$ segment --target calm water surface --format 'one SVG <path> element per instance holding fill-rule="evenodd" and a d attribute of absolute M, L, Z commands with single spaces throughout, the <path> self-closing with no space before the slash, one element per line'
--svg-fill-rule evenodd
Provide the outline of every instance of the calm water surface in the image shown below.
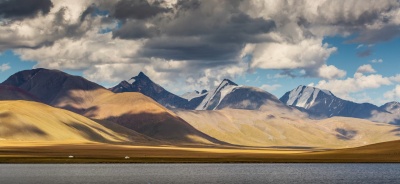
<path fill-rule="evenodd" d="M 0 167 L 0 184 L 17 183 L 106 183 L 303 183 L 301 184 L 310 183 L 400 183 L 400 164 L 81 164 L 18 164 L 14 165 L 10 164 L 2 164 Z"/>

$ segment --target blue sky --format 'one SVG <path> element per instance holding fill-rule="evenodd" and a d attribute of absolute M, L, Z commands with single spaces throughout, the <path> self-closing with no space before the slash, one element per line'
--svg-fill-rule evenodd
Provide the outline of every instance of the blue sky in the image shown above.
<path fill-rule="evenodd" d="M 113 0 L 107 1 L 71 1 L 43 0 L 43 5 L 25 7 L 21 4 L 21 11 L 13 10 L 15 0 L 0 2 L 0 9 L 8 10 L 0 13 L 0 80 L 4 80 L 15 72 L 38 67 L 61 70 L 74 75 L 79 75 L 105 86 L 110 87 L 137 74 L 142 71 L 155 81 L 172 92 L 179 94 L 189 91 L 213 88 L 224 78 L 228 78 L 242 85 L 260 87 L 279 97 L 299 85 L 309 85 L 330 90 L 339 97 L 358 102 L 369 102 L 379 105 L 389 101 L 400 101 L 400 66 L 398 61 L 400 44 L 400 0 L 376 1 L 372 0 L 326 1 L 299 0 L 295 1 L 239 1 L 235 3 L 226 0 L 197 2 L 193 0 L 188 0 L 181 3 L 168 0 L 158 2 L 150 1 Z"/>

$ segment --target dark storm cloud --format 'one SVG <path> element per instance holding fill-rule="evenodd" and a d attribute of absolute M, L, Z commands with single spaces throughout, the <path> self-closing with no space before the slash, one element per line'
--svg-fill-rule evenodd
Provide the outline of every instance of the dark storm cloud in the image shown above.
<path fill-rule="evenodd" d="M 262 42 L 267 41 L 257 37 L 257 35 L 267 33 L 271 31 L 276 27 L 274 21 L 268 20 L 261 18 L 252 18 L 246 14 L 242 13 L 231 17 L 229 22 L 223 27 L 222 27 L 213 34 L 209 36 L 209 41 L 216 43 L 222 43 L 226 42 L 231 43 L 251 43 Z"/>
<path fill-rule="evenodd" d="M 118 19 L 124 20 L 125 19 L 145 19 L 150 18 L 160 13 L 162 13 L 170 11 L 170 9 L 161 7 L 159 2 L 157 0 L 155 3 L 151 4 L 146 0 L 121 0 L 116 4 L 113 13 L 112 11 L 112 16 L 113 16 Z"/>
<path fill-rule="evenodd" d="M 0 17 L 7 18 L 14 18 L 18 19 L 28 17 L 33 17 L 37 15 L 40 12 L 44 14 L 48 14 L 53 5 L 51 1 L 52 0 L 0 0 Z"/>
<path fill-rule="evenodd" d="M 155 27 L 147 27 L 145 24 L 146 22 L 139 20 L 135 20 L 133 21 L 129 21 L 122 25 L 119 29 L 114 31 L 113 34 L 113 38 L 117 37 L 127 39 L 134 39 L 149 38 L 157 36 L 159 34 L 159 30 Z"/>
<path fill-rule="evenodd" d="M 374 52 L 370 49 L 367 49 L 362 51 L 361 51 L 357 53 L 357 56 L 362 58 L 367 57 L 373 54 L 371 53 Z"/>
<path fill-rule="evenodd" d="M 145 20 L 126 20 L 121 27 L 113 32 L 113 36 L 124 39 L 133 39 L 150 38 L 146 43 L 139 53 L 144 57 L 153 57 L 162 58 L 170 60 L 236 60 L 242 49 L 246 43 L 254 43 L 266 41 L 261 35 L 271 32 L 276 26 L 274 21 L 261 18 L 253 18 L 245 13 L 240 11 L 238 7 L 238 1 L 201 1 L 194 0 L 190 1 L 180 1 L 174 8 L 175 12 L 171 12 L 166 16 Z M 215 7 L 224 7 L 224 9 L 216 9 Z"/>
<path fill-rule="evenodd" d="M 173 41 L 174 38 L 170 38 L 170 43 L 166 40 L 153 40 L 147 43 L 145 47 L 141 49 L 140 54 L 145 57 L 154 57 L 163 58 L 169 60 L 214 60 L 216 64 L 219 61 L 223 62 L 226 60 L 232 60 L 237 57 L 239 52 L 243 47 L 243 45 L 239 44 L 219 43 L 221 44 L 211 44 L 204 42 L 200 42 L 189 44 L 181 42 Z"/>

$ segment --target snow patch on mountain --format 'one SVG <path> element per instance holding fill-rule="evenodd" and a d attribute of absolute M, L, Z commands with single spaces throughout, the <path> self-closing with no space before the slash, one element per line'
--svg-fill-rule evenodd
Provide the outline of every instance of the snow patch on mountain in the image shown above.
<path fill-rule="evenodd" d="M 233 82 L 227 79 L 224 79 L 218 87 L 210 91 L 204 99 L 196 109 L 197 110 L 215 110 L 218 105 L 219 105 L 226 95 L 232 92 L 235 88 L 240 87 L 240 86 Z M 215 101 L 219 96 L 218 103 L 212 109 L 208 109 L 210 106 L 212 101 Z"/>
<path fill-rule="evenodd" d="M 318 96 L 319 93 L 321 92 L 326 94 L 330 96 L 333 95 L 330 91 L 320 89 L 308 86 L 301 86 L 303 85 L 299 86 L 295 89 L 290 92 L 288 101 L 285 103 L 288 105 L 300 107 L 307 109 L 314 105 Z"/>

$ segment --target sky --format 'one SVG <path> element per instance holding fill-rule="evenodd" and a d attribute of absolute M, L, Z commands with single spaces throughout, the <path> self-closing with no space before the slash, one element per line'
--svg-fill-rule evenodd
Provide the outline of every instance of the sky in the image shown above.
<path fill-rule="evenodd" d="M 15 72 L 35 68 L 57 69 L 75 75 L 79 75 L 107 87 L 113 86 L 124 80 L 128 80 L 142 71 L 154 81 L 173 93 L 182 94 L 189 91 L 214 88 L 226 77 L 241 85 L 259 87 L 279 97 L 300 85 L 307 85 L 330 90 L 338 97 L 360 103 L 369 102 L 378 105 L 391 101 L 400 101 L 400 0 L 318 0 L 206 0 L 29 0 L 0 0 L 0 80 L 4 80 Z"/>

